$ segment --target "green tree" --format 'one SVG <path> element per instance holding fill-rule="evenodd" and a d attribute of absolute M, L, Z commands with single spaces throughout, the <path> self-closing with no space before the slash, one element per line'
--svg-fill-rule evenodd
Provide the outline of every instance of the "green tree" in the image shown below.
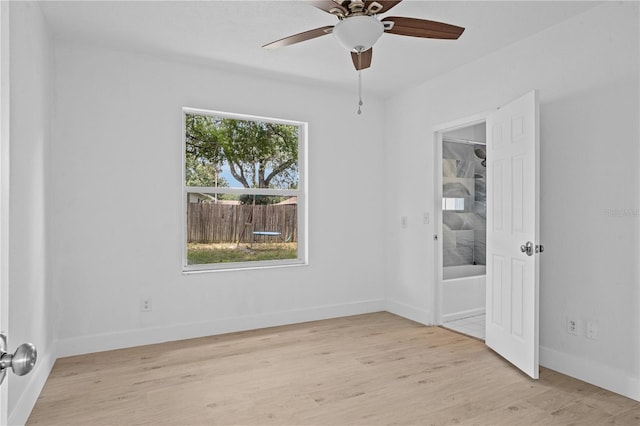
<path fill-rule="evenodd" d="M 191 154 L 187 153 L 186 158 L 185 180 L 187 186 L 216 187 L 229 187 L 228 183 L 224 177 L 219 175 L 220 171 L 217 164 L 212 164 L 205 159 L 198 158 Z"/>
<path fill-rule="evenodd" d="M 217 131 L 210 121 L 205 116 L 191 115 L 186 115 L 186 145 L 185 182 L 187 186 L 220 187 L 228 187 L 228 182 L 220 175 L 220 164 L 222 157 L 222 148 L 218 141 Z"/>
<path fill-rule="evenodd" d="M 221 163 L 223 159 L 222 145 L 218 134 L 218 130 L 212 121 L 210 117 L 201 115 L 187 114 L 185 120 L 185 129 L 186 151 L 187 156 L 191 155 L 200 162 L 205 162 L 211 164 L 217 165 Z"/>
<path fill-rule="evenodd" d="M 191 155 L 197 165 L 210 166 L 219 171 L 223 164 L 229 167 L 230 172 L 235 179 L 246 188 L 296 188 L 298 183 L 298 127 L 290 125 L 198 115 L 186 115 L 186 144 L 187 164 Z M 203 182 L 208 178 L 202 177 Z M 197 174 L 196 167 L 193 172 Z"/>
<path fill-rule="evenodd" d="M 276 123 L 258 122 L 223 118 L 218 121 L 224 156 L 230 168 L 231 175 L 246 188 L 296 188 L 298 181 L 298 170 L 297 166 L 298 152 L 298 128 L 294 126 Z"/>

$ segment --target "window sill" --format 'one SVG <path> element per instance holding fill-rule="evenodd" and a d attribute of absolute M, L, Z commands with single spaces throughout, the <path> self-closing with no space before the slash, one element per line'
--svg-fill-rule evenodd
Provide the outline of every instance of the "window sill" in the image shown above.
<path fill-rule="evenodd" d="M 299 260 L 288 261 L 284 262 L 280 261 L 273 261 L 255 262 L 255 265 L 246 263 L 214 264 L 216 265 L 207 264 L 183 266 L 182 274 L 187 275 L 207 273 L 256 270 L 308 266 L 308 261 L 299 259 Z"/>

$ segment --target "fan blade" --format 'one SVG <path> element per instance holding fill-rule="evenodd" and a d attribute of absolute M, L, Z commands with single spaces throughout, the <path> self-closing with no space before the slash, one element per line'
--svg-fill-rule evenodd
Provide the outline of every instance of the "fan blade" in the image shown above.
<path fill-rule="evenodd" d="M 366 51 L 362 52 L 359 54 L 355 52 L 351 52 L 352 61 L 357 71 L 358 70 L 365 69 L 371 67 L 372 57 L 372 47 Z"/>
<path fill-rule="evenodd" d="M 396 0 L 392 1 L 380 0 L 374 1 L 376 0 L 373 0 L 369 1 L 365 1 L 365 9 L 369 8 L 370 4 L 375 2 L 379 3 L 382 7 L 379 11 L 375 12 L 378 14 L 381 14 L 386 12 L 401 2 L 403 0 Z"/>
<path fill-rule="evenodd" d="M 290 45 L 322 36 L 330 33 L 334 26 L 326 26 L 307 31 L 297 34 L 289 36 L 284 38 L 267 44 L 261 47 L 265 48 L 272 49 Z"/>
<path fill-rule="evenodd" d="M 465 29 L 465 28 L 449 24 L 433 21 L 414 18 L 400 17 L 385 17 L 381 22 L 393 22 L 392 28 L 385 31 L 389 33 L 407 36 L 426 38 L 443 39 L 458 39 Z"/>

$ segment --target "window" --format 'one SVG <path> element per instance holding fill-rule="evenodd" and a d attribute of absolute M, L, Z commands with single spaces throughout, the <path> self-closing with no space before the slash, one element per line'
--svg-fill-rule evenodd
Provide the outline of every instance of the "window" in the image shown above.
<path fill-rule="evenodd" d="M 306 123 L 185 108 L 183 112 L 183 198 L 185 206 L 184 225 L 184 271 L 194 271 L 279 266 L 306 263 L 306 200 L 305 169 Z"/>
<path fill-rule="evenodd" d="M 465 211 L 465 198 L 442 198 L 442 210 L 447 211 Z"/>

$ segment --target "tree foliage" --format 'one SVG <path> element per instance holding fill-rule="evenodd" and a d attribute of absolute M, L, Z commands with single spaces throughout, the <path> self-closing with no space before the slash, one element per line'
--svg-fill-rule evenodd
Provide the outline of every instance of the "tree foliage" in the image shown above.
<path fill-rule="evenodd" d="M 224 166 L 228 167 L 232 176 L 245 188 L 296 188 L 298 183 L 298 128 L 291 125 L 188 114 L 186 118 L 186 142 L 187 168 L 190 161 L 202 165 L 203 170 L 219 170 Z M 194 178 L 194 181 L 207 181 L 208 177 Z"/>
<path fill-rule="evenodd" d="M 211 163 L 206 159 L 199 158 L 193 155 L 187 154 L 186 159 L 185 178 L 187 186 L 214 187 L 228 187 L 229 185 L 226 179 L 222 176 L 219 175 L 220 171 L 217 165 Z"/>
<path fill-rule="evenodd" d="M 215 127 L 212 124 L 205 116 L 201 116 L 188 114 L 185 119 L 186 159 L 185 170 L 186 186 L 228 186 L 227 182 L 220 182 L 216 185 L 216 176 L 219 171 L 219 165 L 222 159 L 222 147 L 218 142 L 218 138 Z"/>

